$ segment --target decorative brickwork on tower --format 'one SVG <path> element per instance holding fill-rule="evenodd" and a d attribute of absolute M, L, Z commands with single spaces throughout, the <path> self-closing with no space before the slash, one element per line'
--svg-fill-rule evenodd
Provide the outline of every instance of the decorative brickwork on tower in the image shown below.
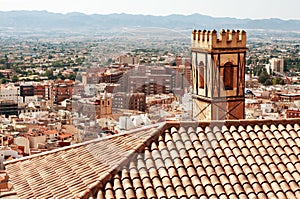
<path fill-rule="evenodd" d="M 192 33 L 191 43 L 192 59 L 192 74 L 193 96 L 193 116 L 195 120 L 213 120 L 236 119 L 243 119 L 245 114 L 244 108 L 245 106 L 244 98 L 245 78 L 245 60 L 247 48 L 246 47 L 246 31 L 222 30 L 218 36 L 217 31 L 195 30 Z"/>

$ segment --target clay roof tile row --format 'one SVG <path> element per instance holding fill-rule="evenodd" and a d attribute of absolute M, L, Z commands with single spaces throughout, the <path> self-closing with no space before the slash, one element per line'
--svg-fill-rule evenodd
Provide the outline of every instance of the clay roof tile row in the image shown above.
<path fill-rule="evenodd" d="M 9 162 L 5 165 L 9 176 L 19 197 L 24 198 L 121 198 L 208 198 L 300 198 L 300 120 L 256 121 L 246 121 L 202 122 L 168 122 L 162 125 L 158 125 L 69 147 L 59 150 L 32 157 Z"/>

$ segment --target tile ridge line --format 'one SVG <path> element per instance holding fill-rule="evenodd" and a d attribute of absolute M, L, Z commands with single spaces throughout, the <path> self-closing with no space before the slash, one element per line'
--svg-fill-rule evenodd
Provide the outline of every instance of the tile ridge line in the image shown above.
<path fill-rule="evenodd" d="M 133 134 L 140 131 L 144 131 L 148 129 L 150 129 L 154 127 L 164 126 L 165 124 L 165 122 L 161 122 L 163 123 L 159 123 L 153 124 L 139 128 L 127 131 L 122 132 L 118 134 L 99 138 L 81 143 L 75 144 L 73 145 L 60 148 L 51 150 L 49 151 L 43 152 L 36 154 L 8 161 L 4 162 L 4 166 L 18 162 L 19 162 L 31 159 L 38 157 L 41 157 L 50 154 L 58 153 L 59 152 L 68 150 L 76 148 L 83 146 L 85 146 L 92 143 L 96 143 L 101 141 L 108 140 L 112 138 L 118 137 L 120 136 Z"/>

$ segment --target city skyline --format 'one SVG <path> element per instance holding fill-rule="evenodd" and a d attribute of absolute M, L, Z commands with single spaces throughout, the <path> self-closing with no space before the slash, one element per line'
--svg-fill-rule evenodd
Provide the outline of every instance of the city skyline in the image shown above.
<path fill-rule="evenodd" d="M 300 20 L 300 13 L 296 10 L 300 6 L 300 2 L 296 0 L 286 0 L 284 4 L 279 0 L 270 1 L 268 0 L 255 0 L 246 2 L 242 2 L 237 0 L 230 0 L 226 1 L 220 0 L 209 1 L 175 0 L 166 0 L 162 1 L 156 0 L 145 0 L 141 1 L 137 0 L 126 1 L 118 0 L 105 1 L 95 0 L 90 0 L 86 1 L 80 0 L 65 0 L 61 1 L 57 0 L 45 0 L 41 1 L 31 0 L 0 0 L 1 4 L 0 11 L 31 10 L 45 10 L 51 12 L 67 14 L 65 13 L 78 12 L 86 14 L 108 14 L 117 13 L 138 14 L 164 16 L 174 14 L 190 15 L 196 13 L 207 15 L 214 17 L 225 17 L 259 19 L 277 18 L 284 19 L 296 19 Z"/>

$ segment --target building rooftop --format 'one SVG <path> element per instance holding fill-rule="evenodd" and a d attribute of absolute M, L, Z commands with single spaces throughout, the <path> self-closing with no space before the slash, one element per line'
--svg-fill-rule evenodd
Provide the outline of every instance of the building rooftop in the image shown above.
<path fill-rule="evenodd" d="M 201 122 L 171 122 L 161 123 L 120 134 L 99 139 L 19 159 L 6 162 L 6 169 L 15 191 L 19 198 L 175 198 L 280 198 L 300 198 L 300 119 L 289 119 L 285 120 L 240 120 Z"/>
<path fill-rule="evenodd" d="M 288 93 L 290 94 L 278 94 L 281 96 L 291 97 L 295 97 L 300 96 L 300 93 L 292 93 L 294 94 Z"/>

